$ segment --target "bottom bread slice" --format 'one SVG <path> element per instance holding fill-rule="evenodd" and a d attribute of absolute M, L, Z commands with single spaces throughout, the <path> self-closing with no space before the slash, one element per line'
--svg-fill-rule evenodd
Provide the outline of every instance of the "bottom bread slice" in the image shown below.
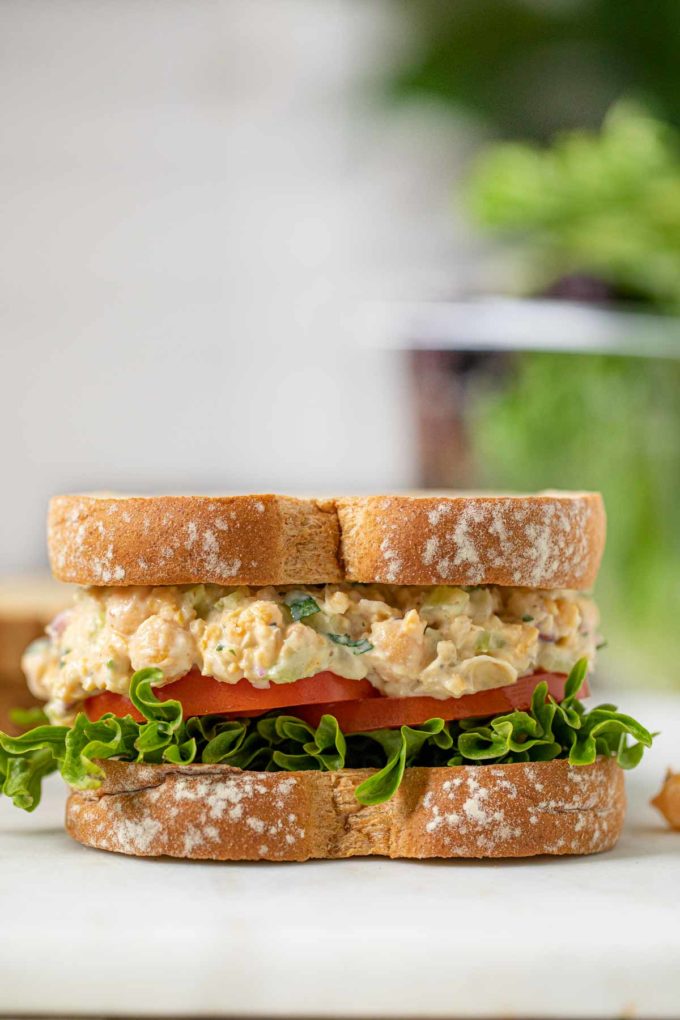
<path fill-rule="evenodd" d="M 106 775 L 99 790 L 72 792 L 67 803 L 66 826 L 71 836 L 85 845 L 125 854 L 223 860 L 303 861 L 309 859 L 378 855 L 396 858 L 452 858 L 521 857 L 542 854 L 589 854 L 611 849 L 620 834 L 625 812 L 624 775 L 614 760 L 599 758 L 592 766 L 572 767 L 564 760 L 499 766 L 415 767 L 406 769 L 402 784 L 392 799 L 376 806 L 363 806 L 354 797 L 355 788 L 375 770 L 346 769 L 335 772 L 247 772 L 223 765 L 150 765 L 111 761 L 99 762 Z"/>

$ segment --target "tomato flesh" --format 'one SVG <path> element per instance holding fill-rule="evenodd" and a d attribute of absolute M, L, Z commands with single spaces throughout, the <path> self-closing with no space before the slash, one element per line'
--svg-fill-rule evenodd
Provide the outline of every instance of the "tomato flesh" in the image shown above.
<path fill-rule="evenodd" d="M 558 701 L 563 700 L 567 674 L 535 673 L 520 679 L 513 685 L 455 698 L 442 700 L 426 697 L 391 698 L 385 697 L 357 700 L 345 703 L 303 706 L 297 709 L 295 714 L 316 728 L 325 713 L 335 716 L 342 731 L 347 734 L 404 725 L 419 725 L 434 717 L 448 721 L 477 717 L 489 717 L 529 708 L 535 687 L 542 681 L 547 682 L 549 693 Z M 587 697 L 590 692 L 585 682 L 579 693 L 579 697 Z"/>
<path fill-rule="evenodd" d="M 234 684 L 227 684 L 193 671 L 180 679 L 155 690 L 156 696 L 161 700 L 176 699 L 182 703 L 184 717 L 214 714 L 236 714 L 241 717 L 255 716 L 273 709 L 324 702 L 340 703 L 350 699 L 368 699 L 381 696 L 368 681 L 342 678 L 330 672 L 324 672 L 286 684 L 271 684 L 268 689 L 257 689 L 245 678 Z M 84 710 L 91 721 L 95 721 L 108 712 L 118 716 L 130 715 L 138 722 L 143 721 L 143 717 L 126 696 L 112 692 L 103 692 L 86 700 Z"/>

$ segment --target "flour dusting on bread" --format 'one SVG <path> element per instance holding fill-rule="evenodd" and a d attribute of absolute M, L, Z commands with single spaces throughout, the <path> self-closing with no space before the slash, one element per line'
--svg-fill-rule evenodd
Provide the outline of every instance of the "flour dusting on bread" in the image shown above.
<path fill-rule="evenodd" d="M 572 767 L 564 760 L 491 766 L 407 767 L 402 784 L 390 800 L 378 805 L 361 805 L 353 795 L 358 785 L 375 772 L 369 769 L 343 769 L 336 772 L 248 773 L 225 766 L 148 766 L 113 761 L 101 762 L 106 777 L 100 790 L 72 793 L 67 806 L 67 828 L 73 837 L 91 846 L 142 856 L 166 855 L 207 859 L 298 861 L 309 859 L 378 855 L 397 858 L 518 857 L 539 854 L 596 853 L 611 847 L 619 835 L 625 811 L 624 775 L 613 759 L 600 758 L 591 766 Z"/>
<path fill-rule="evenodd" d="M 547 493 L 529 496 L 457 495 L 352 497 L 318 500 L 271 495 L 216 497 L 185 496 L 127 497 L 63 496 L 51 500 L 48 539 L 53 570 L 58 579 L 84 585 L 180 584 L 197 582 L 236 585 L 336 582 L 342 580 L 396 584 L 493 584 L 547 588 L 588 589 L 595 579 L 604 546 L 605 518 L 601 497 L 595 493 Z"/>
<path fill-rule="evenodd" d="M 599 494 L 546 493 L 535 496 L 366 497 L 337 500 L 344 558 L 348 580 L 411 584 L 498 584 L 507 586 L 589 588 L 595 580 L 604 545 L 606 519 Z"/>

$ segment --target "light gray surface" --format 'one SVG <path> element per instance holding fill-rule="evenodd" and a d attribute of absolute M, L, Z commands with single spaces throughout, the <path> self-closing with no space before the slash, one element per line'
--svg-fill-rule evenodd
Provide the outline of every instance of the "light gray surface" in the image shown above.
<path fill-rule="evenodd" d="M 629 777 L 630 813 L 622 840 L 614 851 L 597 857 L 516 862 L 393 862 L 375 859 L 283 865 L 259 864 L 232 865 L 131 859 L 79 847 L 61 831 L 64 791 L 58 779 L 51 782 L 43 805 L 32 817 L 0 804 L 0 1013 L 128 1015 L 501 1016 L 556 1017 L 677 1016 L 680 1000 L 680 835 L 668 832 L 647 804 L 669 763 L 680 769 L 680 697 L 627 695 L 619 701 L 648 724 L 666 731 L 644 766 Z"/>
<path fill-rule="evenodd" d="M 417 483 L 407 380 L 400 359 L 378 350 L 354 352 L 356 304 L 365 298 L 438 293 L 475 275 L 473 228 L 451 202 L 451 189 L 466 160 L 465 143 L 450 114 L 429 104 L 396 108 L 371 100 L 372 85 L 391 61 L 405 31 L 395 3 L 345 0 L 3 0 L 0 4 L 0 344 L 3 519 L 0 535 L 0 569 L 13 572 L 43 566 L 45 504 L 52 493 L 100 489 L 128 491 L 389 491 Z"/>

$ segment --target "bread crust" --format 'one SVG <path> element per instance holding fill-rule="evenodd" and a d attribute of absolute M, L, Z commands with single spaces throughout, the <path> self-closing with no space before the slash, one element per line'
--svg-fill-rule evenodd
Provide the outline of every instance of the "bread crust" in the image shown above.
<path fill-rule="evenodd" d="M 224 585 L 307 584 L 346 581 L 425 585 L 448 584 L 466 585 L 491 584 L 545 588 L 589 589 L 595 581 L 605 543 L 605 512 L 598 493 L 547 493 L 523 496 L 466 495 L 376 496 L 313 500 L 274 495 L 122 497 L 63 495 L 51 500 L 48 521 L 48 544 L 53 574 L 60 580 L 83 585 L 162 585 L 205 582 Z"/>
<path fill-rule="evenodd" d="M 522 764 L 407 769 L 401 786 L 390 802 L 363 807 L 354 796 L 355 788 L 375 770 L 346 769 L 335 772 L 259 773 L 238 770 L 225 765 L 150 765 L 109 761 L 101 763 L 106 777 L 98 791 L 72 792 L 67 804 L 66 827 L 72 837 L 87 846 L 138 856 L 164 856 L 231 861 L 243 860 L 302 861 L 312 858 L 334 859 L 372 855 L 400 858 L 496 858 L 597 853 L 611 848 L 619 837 L 625 814 L 624 775 L 613 759 L 600 758 L 591 766 L 573 767 L 563 760 Z"/>
<path fill-rule="evenodd" d="M 597 493 L 546 493 L 521 496 L 476 495 L 407 497 L 389 496 L 341 499 L 336 502 L 341 531 L 341 547 L 348 580 L 421 585 L 451 584 L 462 585 L 490 584 L 543 588 L 590 589 L 596 578 L 605 544 L 606 520 L 602 497 Z"/>
<path fill-rule="evenodd" d="M 339 563 L 339 524 L 332 504 L 323 501 L 267 494 L 222 497 L 202 496 L 121 497 L 59 495 L 51 500 L 48 515 L 48 548 L 53 574 L 60 580 L 85 585 L 167 585 L 189 583 L 213 583 L 223 585 L 257 585 L 341 581 L 343 576 Z"/>

